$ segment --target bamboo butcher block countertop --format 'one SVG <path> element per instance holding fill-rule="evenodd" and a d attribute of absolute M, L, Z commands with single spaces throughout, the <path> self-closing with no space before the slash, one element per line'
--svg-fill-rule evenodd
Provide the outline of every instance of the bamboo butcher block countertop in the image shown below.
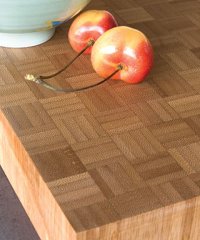
<path fill-rule="evenodd" d="M 76 94 L 57 94 L 23 79 L 26 73 L 38 73 L 49 74 L 60 68 L 76 55 L 68 44 L 66 34 L 70 22 L 58 28 L 55 36 L 43 45 L 26 49 L 12 49 L 0 48 L 0 163 L 42 240 L 183 240 L 199 240 L 200 232 L 200 33 L 200 1 L 190 0 L 179 1 L 173 0 L 93 0 L 88 9 L 107 9 L 114 14 L 121 25 L 128 25 L 143 31 L 152 42 L 155 52 L 155 60 L 154 69 L 143 84 L 133 85 L 111 80 L 99 87 Z M 62 87 L 81 87 L 100 80 L 92 68 L 89 56 L 83 56 L 65 72 L 50 81 Z"/>

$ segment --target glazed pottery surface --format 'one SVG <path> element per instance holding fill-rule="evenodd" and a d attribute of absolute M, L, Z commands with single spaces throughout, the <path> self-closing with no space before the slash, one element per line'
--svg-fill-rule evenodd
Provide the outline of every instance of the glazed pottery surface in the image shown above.
<path fill-rule="evenodd" d="M 25 47 L 37 45 L 41 43 L 46 41 L 54 35 L 55 27 L 68 20 L 74 16 L 86 6 L 91 0 L 24 0 L 0 0 L 0 46 L 11 47 Z"/>

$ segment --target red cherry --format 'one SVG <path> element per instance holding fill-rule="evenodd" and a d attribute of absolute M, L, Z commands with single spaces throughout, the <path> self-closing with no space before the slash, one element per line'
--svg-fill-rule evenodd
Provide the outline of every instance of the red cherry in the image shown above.
<path fill-rule="evenodd" d="M 75 19 L 70 28 L 68 34 L 68 38 L 70 43 L 72 47 L 76 52 L 80 52 L 86 47 L 87 47 L 89 41 L 92 40 L 95 42 L 98 38 L 108 30 L 118 25 L 115 19 L 112 14 L 107 11 L 101 10 L 90 10 L 81 14 Z M 83 53 L 88 54 L 92 53 L 91 52 L 92 47 L 90 47 Z"/>
<path fill-rule="evenodd" d="M 96 42 L 93 47 L 91 57 L 92 64 L 94 69 L 100 76 L 105 78 L 113 73 L 120 66 L 123 68 L 111 78 L 120 80 L 119 79 L 129 83 L 138 83 L 144 80 L 152 68 L 153 64 L 153 50 L 151 45 L 149 41 L 145 35 L 141 32 L 135 29 L 129 27 L 121 26 L 112 29 L 103 34 Z"/>

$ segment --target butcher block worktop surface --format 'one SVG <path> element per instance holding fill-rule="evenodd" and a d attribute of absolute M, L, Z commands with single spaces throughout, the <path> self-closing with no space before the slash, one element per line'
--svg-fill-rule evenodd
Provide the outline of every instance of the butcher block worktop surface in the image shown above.
<path fill-rule="evenodd" d="M 93 0 L 87 9 L 105 9 L 111 11 L 121 25 L 127 25 L 143 31 L 149 38 L 154 48 L 155 54 L 154 69 L 143 84 L 133 85 L 111 80 L 103 85 L 90 90 L 75 94 L 58 94 L 23 79 L 24 74 L 31 73 L 49 74 L 60 68 L 76 55 L 67 42 L 66 32 L 71 22 L 65 24 L 58 28 L 55 36 L 45 44 L 27 49 L 12 49 L 0 48 L 0 163 L 39 235 L 42 240 L 138 240 L 199 239 L 200 231 L 200 165 L 200 1 L 190 0 L 178 1 L 174 0 Z M 82 87 L 100 80 L 92 68 L 89 56 L 82 56 L 65 72 L 49 81 L 61 87 Z"/>

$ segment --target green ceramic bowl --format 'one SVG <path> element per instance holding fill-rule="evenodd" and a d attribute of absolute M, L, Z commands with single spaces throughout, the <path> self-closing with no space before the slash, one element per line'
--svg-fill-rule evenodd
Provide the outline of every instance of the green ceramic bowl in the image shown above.
<path fill-rule="evenodd" d="M 7 47 L 28 47 L 37 45 L 42 43 L 50 39 L 53 35 L 55 31 L 55 27 L 66 21 L 74 16 L 88 4 L 91 0 L 0 0 L 0 46 Z"/>

